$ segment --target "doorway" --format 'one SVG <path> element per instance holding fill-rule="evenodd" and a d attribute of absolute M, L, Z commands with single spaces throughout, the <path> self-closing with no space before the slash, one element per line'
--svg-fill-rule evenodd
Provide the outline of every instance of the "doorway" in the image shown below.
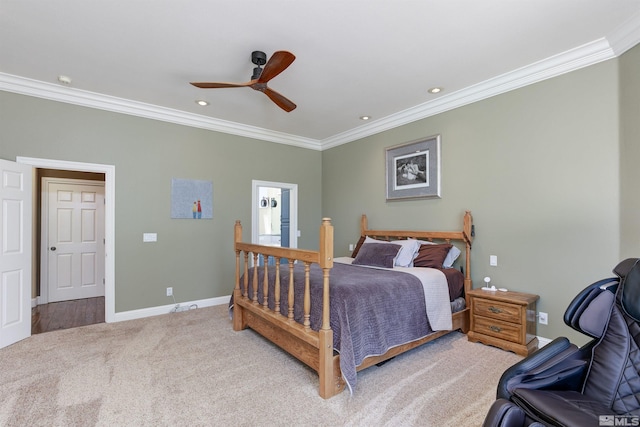
<path fill-rule="evenodd" d="M 39 281 L 36 285 L 37 293 L 37 304 L 32 310 L 32 334 L 105 322 L 104 294 L 104 270 L 105 266 L 104 247 L 104 174 L 46 169 L 36 169 L 38 187 L 37 210 L 40 215 L 40 226 L 36 234 L 40 246 Z"/>
<path fill-rule="evenodd" d="M 95 301 L 104 306 L 104 321 L 108 323 L 116 321 L 115 310 L 115 166 L 110 165 L 65 161 L 24 157 L 17 157 L 17 163 L 27 164 L 37 169 L 46 169 L 70 172 L 86 172 L 102 174 L 104 182 L 104 228 L 105 232 L 104 247 L 104 293 L 103 302 Z M 33 261 L 37 267 L 41 258 L 40 250 L 36 250 L 33 257 Z M 34 216 L 40 211 L 36 209 Z M 35 224 L 39 226 L 40 220 Z"/>
<path fill-rule="evenodd" d="M 298 235 L 297 226 L 297 184 L 253 180 L 252 185 L 252 243 L 273 246 L 297 248 L 297 239 Z"/>

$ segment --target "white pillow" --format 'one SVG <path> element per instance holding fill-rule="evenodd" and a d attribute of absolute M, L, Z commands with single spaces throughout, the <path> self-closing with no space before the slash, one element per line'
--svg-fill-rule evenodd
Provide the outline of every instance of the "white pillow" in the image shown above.
<path fill-rule="evenodd" d="M 365 239 L 364 243 L 387 243 L 394 244 L 402 246 L 402 247 L 395 260 L 395 266 L 402 267 L 409 267 L 411 266 L 420 246 L 419 241 L 411 239 L 403 240 L 399 240 L 387 241 L 374 239 L 367 236 Z"/>
<path fill-rule="evenodd" d="M 459 250 L 456 246 L 452 246 L 447 255 L 443 263 L 443 268 L 452 268 L 454 263 L 461 253 L 460 248 Z M 419 244 L 438 244 L 433 242 L 428 241 L 416 240 Z M 417 251 L 416 254 L 417 257 Z M 419 245 L 418 248 L 419 250 Z"/>
<path fill-rule="evenodd" d="M 460 248 L 459 250 L 456 246 L 452 246 L 452 247 L 449 251 L 443 263 L 443 267 L 448 268 L 452 268 L 454 263 L 461 253 Z"/>

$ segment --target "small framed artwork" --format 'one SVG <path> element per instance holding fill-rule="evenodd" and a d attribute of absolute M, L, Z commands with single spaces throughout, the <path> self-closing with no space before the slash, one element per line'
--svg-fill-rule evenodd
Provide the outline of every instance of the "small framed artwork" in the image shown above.
<path fill-rule="evenodd" d="M 173 178 L 171 181 L 171 218 L 178 219 L 213 219 L 213 190 L 212 181 L 194 180 Z"/>
<path fill-rule="evenodd" d="M 385 149 L 386 159 L 386 201 L 423 198 L 441 198 L 441 186 L 440 166 L 441 162 L 440 149 L 440 134 L 426 138 L 390 147 Z"/>

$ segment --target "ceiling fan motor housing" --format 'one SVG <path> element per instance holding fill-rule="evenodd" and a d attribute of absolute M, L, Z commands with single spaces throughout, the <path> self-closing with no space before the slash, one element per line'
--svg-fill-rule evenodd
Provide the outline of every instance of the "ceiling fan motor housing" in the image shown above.
<path fill-rule="evenodd" d="M 265 53 L 261 51 L 253 51 L 252 54 L 251 58 L 252 62 L 253 63 L 259 66 L 266 64 L 266 60 L 267 58 Z"/>
<path fill-rule="evenodd" d="M 267 58 L 265 53 L 261 51 L 253 51 L 251 57 L 252 62 L 258 66 L 253 69 L 253 73 L 251 79 L 256 80 L 261 76 L 262 70 L 261 66 L 265 64 Z"/>

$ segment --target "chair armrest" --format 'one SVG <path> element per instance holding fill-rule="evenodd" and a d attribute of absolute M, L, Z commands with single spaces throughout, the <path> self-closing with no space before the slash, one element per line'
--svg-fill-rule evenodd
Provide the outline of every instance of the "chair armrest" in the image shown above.
<path fill-rule="evenodd" d="M 514 404 L 514 403 L 504 399 L 497 399 L 490 408 L 481 427 L 524 427 L 525 414 L 523 410 Z"/>
<path fill-rule="evenodd" d="M 506 370 L 501 377 L 497 389 L 497 398 L 510 399 L 512 391 L 516 388 L 530 388 L 543 389 L 551 387 L 572 390 L 581 386 L 586 371 L 588 355 L 569 342 L 567 338 L 559 337 Z"/>
<path fill-rule="evenodd" d="M 482 425 L 482 427 L 546 427 L 542 424 L 532 420 L 525 414 L 524 410 L 513 403 L 504 399 L 498 399 L 493 403 L 488 412 Z"/>

